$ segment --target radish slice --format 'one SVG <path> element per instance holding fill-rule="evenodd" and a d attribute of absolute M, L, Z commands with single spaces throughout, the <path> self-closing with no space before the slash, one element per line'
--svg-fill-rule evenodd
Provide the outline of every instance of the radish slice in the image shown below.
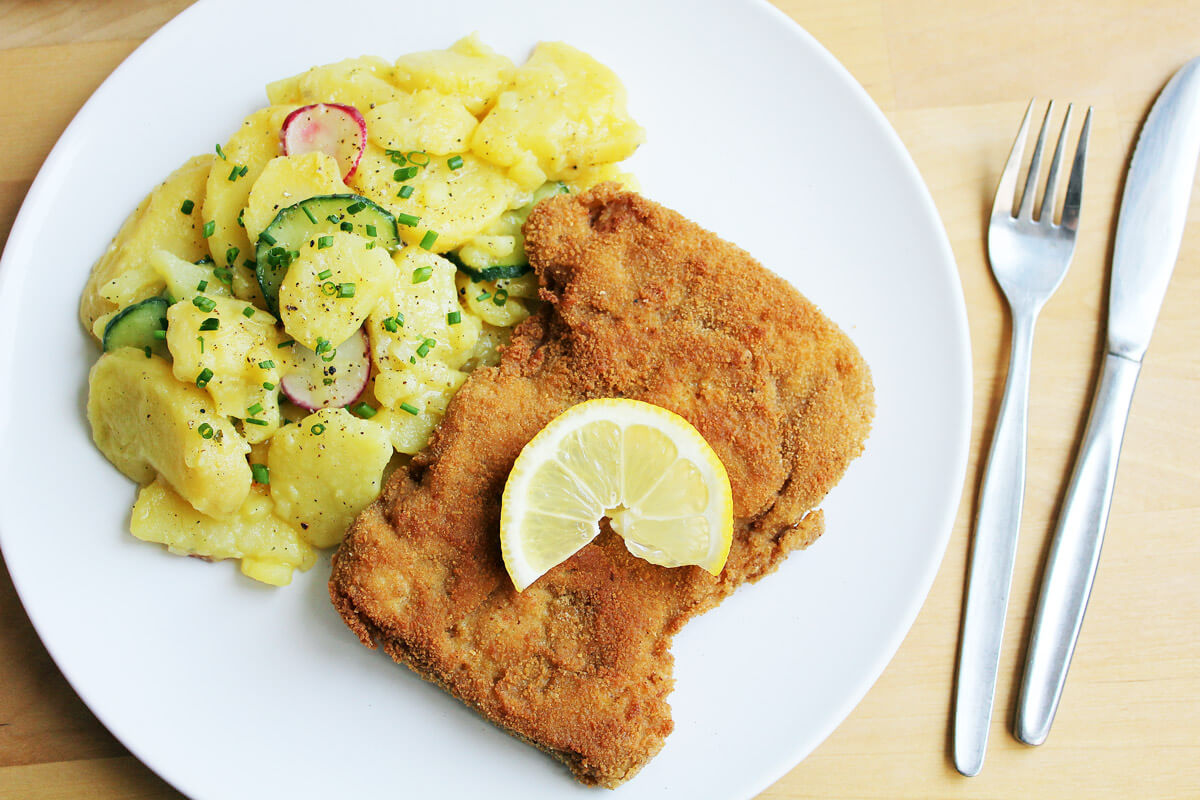
<path fill-rule="evenodd" d="M 364 117 L 355 107 L 347 105 L 318 103 L 301 107 L 290 113 L 284 121 L 281 131 L 281 141 L 284 155 L 296 155 L 315 151 L 324 153 L 334 158 L 341 168 L 343 180 L 348 180 L 355 172 L 367 142 L 367 129 Z"/>
<path fill-rule="evenodd" d="M 371 374 L 368 336 L 362 328 L 335 349 L 320 355 L 296 342 L 292 347 L 292 368 L 280 381 L 280 388 L 290 401 L 299 406 L 312 411 L 332 407 L 343 407 L 355 401 L 363 393 Z"/>

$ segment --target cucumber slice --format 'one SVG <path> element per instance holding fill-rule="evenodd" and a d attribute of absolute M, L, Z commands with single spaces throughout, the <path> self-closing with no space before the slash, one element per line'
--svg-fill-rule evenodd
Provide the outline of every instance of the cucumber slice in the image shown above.
<path fill-rule="evenodd" d="M 367 226 L 373 227 L 375 241 L 390 252 L 397 250 L 401 244 L 393 214 L 366 198 L 352 194 L 335 194 L 312 197 L 281 210 L 260 236 L 256 246 L 256 275 L 269 311 L 278 317 L 278 291 L 289 266 L 304 241 L 340 230 L 346 230 L 372 239 Z"/>
<path fill-rule="evenodd" d="M 156 331 L 165 331 L 167 327 L 166 313 L 170 303 L 163 297 L 153 297 L 131 305 L 122 310 L 107 323 L 102 338 L 102 344 L 104 352 L 110 352 L 123 347 L 131 347 L 169 359 L 170 355 L 165 339 L 156 337 Z"/>
<path fill-rule="evenodd" d="M 475 268 L 464 264 L 454 252 L 448 252 L 442 256 L 455 265 L 457 269 L 465 273 L 474 281 L 490 281 L 502 279 L 510 279 L 522 276 L 531 270 L 530 265 L 526 263 L 506 265 L 495 265 L 483 268 Z"/>

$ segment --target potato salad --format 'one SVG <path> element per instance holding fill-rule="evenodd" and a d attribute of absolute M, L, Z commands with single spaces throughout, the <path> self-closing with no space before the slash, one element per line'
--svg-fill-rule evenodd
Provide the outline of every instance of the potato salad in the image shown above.
<path fill-rule="evenodd" d="M 213 560 L 238 559 L 244 575 L 278 586 L 315 562 L 318 549 L 336 545 L 355 516 L 377 496 L 388 469 L 424 448 L 453 395 L 474 369 L 494 364 L 511 331 L 537 304 L 537 283 L 525 256 L 521 227 L 534 205 L 549 194 L 578 192 L 606 179 L 632 184 L 619 165 L 640 145 L 644 133 L 627 112 L 624 88 L 613 72 L 588 55 L 563 43 L 542 43 L 520 67 L 471 36 L 444 50 L 408 54 L 393 62 L 369 56 L 317 67 L 267 86 L 267 106 L 249 115 L 225 142 L 183 164 L 134 209 L 90 274 L 79 306 L 82 322 L 104 350 L 90 372 L 87 414 L 97 447 L 116 468 L 140 484 L 130 523 L 132 535 L 179 553 Z"/>

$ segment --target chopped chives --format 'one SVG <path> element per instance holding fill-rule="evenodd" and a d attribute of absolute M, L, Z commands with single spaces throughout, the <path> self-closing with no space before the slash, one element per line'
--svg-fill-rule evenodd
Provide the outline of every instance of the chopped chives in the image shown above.
<path fill-rule="evenodd" d="M 276 387 L 274 383 L 268 382 L 262 382 L 262 388 L 268 391 L 273 391 Z"/>
<path fill-rule="evenodd" d="M 203 236 L 207 238 L 211 237 L 215 231 L 215 221 L 211 220 L 204 223 L 203 230 Z"/>
<path fill-rule="evenodd" d="M 255 403 L 247 408 L 247 414 L 251 416 L 255 416 L 263 411 L 263 406 L 259 403 Z"/>
<path fill-rule="evenodd" d="M 203 256 L 203 257 L 194 262 L 194 264 L 199 265 L 203 265 L 215 263 L 210 256 Z"/>
<path fill-rule="evenodd" d="M 167 330 L 157 330 L 153 332 L 153 337 L 157 340 L 166 340 Z"/>
<path fill-rule="evenodd" d="M 315 353 L 319 355 L 331 349 L 332 346 L 329 340 L 319 336 L 315 350 Z"/>
<path fill-rule="evenodd" d="M 412 276 L 412 282 L 415 284 L 421 283 L 429 280 L 432 276 L 433 268 L 430 266 L 424 266 L 414 269 Z"/>
<path fill-rule="evenodd" d="M 197 376 L 195 380 L 195 385 L 199 388 L 205 388 L 214 376 L 212 370 L 208 368 L 204 368 Z"/>
<path fill-rule="evenodd" d="M 396 215 L 396 222 L 399 224 L 411 227 L 417 226 L 420 222 L 420 217 L 406 213 L 400 213 Z"/>
<path fill-rule="evenodd" d="M 407 166 L 396 169 L 393 174 L 393 181 L 402 182 L 410 180 L 416 176 L 418 172 L 417 166 Z"/>
<path fill-rule="evenodd" d="M 402 186 L 398 193 L 398 197 L 406 199 L 410 197 L 414 191 L 414 187 L 411 185 Z"/>
<path fill-rule="evenodd" d="M 337 224 L 341 218 L 336 214 L 331 214 L 327 216 L 327 220 L 333 224 Z"/>
<path fill-rule="evenodd" d="M 282 349 L 291 347 L 295 344 L 295 340 L 287 340 L 277 345 L 277 349 Z"/>
<path fill-rule="evenodd" d="M 244 213 L 244 209 L 240 210 L 236 221 L 239 227 L 244 227 L 244 221 L 243 217 Z"/>
<path fill-rule="evenodd" d="M 301 204 L 301 209 L 308 218 L 311 223 L 317 223 L 317 219 L 310 209 L 305 205 Z"/>
<path fill-rule="evenodd" d="M 340 230 L 347 232 L 353 232 L 353 224 L 348 221 L 343 221 L 339 226 Z"/>
<path fill-rule="evenodd" d="M 227 160 L 226 156 L 219 142 L 215 146 L 215 150 L 218 156 L 223 160 Z"/>
<path fill-rule="evenodd" d="M 215 317 L 210 317 L 202 322 L 199 327 L 199 331 L 211 331 L 219 329 L 219 319 Z"/>
<path fill-rule="evenodd" d="M 270 482 L 269 469 L 266 465 L 256 463 L 251 465 L 252 478 L 254 482 L 263 485 L 269 485 Z"/>
<path fill-rule="evenodd" d="M 448 160 L 447 165 L 451 170 L 457 170 L 463 167 L 464 164 L 462 156 L 455 155 Z"/>
<path fill-rule="evenodd" d="M 272 369 L 276 367 L 276 363 L 272 360 L 268 359 L 258 363 L 258 367 L 265 370 Z"/>
<path fill-rule="evenodd" d="M 205 344 L 203 336 L 196 336 L 197 340 L 199 344 L 199 348 L 201 353 L 203 354 L 205 350 Z"/>
<path fill-rule="evenodd" d="M 430 157 L 423 151 L 418 151 L 414 150 L 407 153 L 406 156 L 409 162 L 423 167 L 430 163 Z"/>
<path fill-rule="evenodd" d="M 367 250 L 371 250 L 375 248 L 376 242 L 374 241 L 370 241 L 366 243 L 365 248 Z"/>
<path fill-rule="evenodd" d="M 232 278 L 233 278 L 231 270 L 227 268 L 214 268 L 214 276 L 222 283 L 228 285 L 232 284 Z"/>
<path fill-rule="evenodd" d="M 201 437 L 205 439 L 211 439 L 214 434 L 214 430 L 211 424 L 204 422 L 198 428 L 198 432 Z"/>
<path fill-rule="evenodd" d="M 270 245 L 274 245 L 278 242 L 269 232 L 264 231 L 260 234 L 259 238 L 263 241 Z"/>
<path fill-rule="evenodd" d="M 405 324 L 405 318 L 402 312 L 396 312 L 395 318 L 399 325 L 402 326 Z"/>
<path fill-rule="evenodd" d="M 231 170 L 227 179 L 229 181 L 236 181 L 241 175 L 239 168 L 236 164 Z"/>
<path fill-rule="evenodd" d="M 317 275 L 318 279 L 323 280 L 328 279 L 332 277 L 332 271 L 328 269 L 322 271 Z"/>
<path fill-rule="evenodd" d="M 244 177 L 248 172 L 248 165 L 243 165 L 238 168 L 238 177 Z"/>
<path fill-rule="evenodd" d="M 264 420 L 255 418 L 246 418 L 243 422 L 260 426 L 267 426 L 268 422 Z"/>
<path fill-rule="evenodd" d="M 431 349 L 437 344 L 435 339 L 426 338 L 418 347 L 416 351 L 417 355 L 422 358 L 426 357 Z"/>
<path fill-rule="evenodd" d="M 240 252 L 239 248 L 235 246 L 230 246 L 225 253 L 226 265 L 232 265 Z"/>
<path fill-rule="evenodd" d="M 508 298 L 508 292 L 504 289 L 497 289 L 493 297 L 492 302 L 497 306 L 504 306 Z"/>
<path fill-rule="evenodd" d="M 461 311 L 455 311 L 447 314 L 447 323 L 450 325 L 458 325 L 461 321 Z"/>
<path fill-rule="evenodd" d="M 400 409 L 414 416 L 419 414 L 419 410 L 414 406 L 406 402 L 400 404 Z"/>
<path fill-rule="evenodd" d="M 371 237 L 377 236 L 377 229 L 375 225 L 371 224 L 367 224 L 365 227 L 366 234 Z"/>
<path fill-rule="evenodd" d="M 194 202 L 190 199 L 185 199 L 180 208 L 180 212 L 186 215 L 191 214 L 195 206 Z"/>
<path fill-rule="evenodd" d="M 387 317 L 382 322 L 383 327 L 389 332 L 394 333 L 398 331 L 399 325 L 395 319 L 391 317 Z"/>
<path fill-rule="evenodd" d="M 360 201 L 357 201 L 347 206 L 346 211 L 348 214 L 353 215 L 358 213 L 366 208 L 366 204 Z"/>
<path fill-rule="evenodd" d="M 252 318 L 255 314 L 255 310 L 253 306 L 248 306 L 243 309 L 242 313 L 244 317 L 248 318 Z"/>
<path fill-rule="evenodd" d="M 351 298 L 355 296 L 356 288 L 355 284 L 352 282 L 346 282 L 338 285 L 337 289 L 339 298 Z"/>
<path fill-rule="evenodd" d="M 390 149 L 385 151 L 391 161 L 396 164 L 401 166 L 405 164 L 407 160 L 401 151 L 393 150 Z"/>
<path fill-rule="evenodd" d="M 491 296 L 490 292 L 483 291 L 474 299 L 478 302 L 482 302 Z"/>
<path fill-rule="evenodd" d="M 324 249 L 332 247 L 334 240 L 332 236 L 322 236 L 317 239 L 317 245 L 318 249 Z"/>
<path fill-rule="evenodd" d="M 197 287 L 197 291 L 202 292 L 206 291 L 208 284 L 207 280 L 199 280 Z"/>
<path fill-rule="evenodd" d="M 143 349 L 146 358 L 148 359 L 152 357 L 152 348 L 149 346 L 144 346 Z"/>
<path fill-rule="evenodd" d="M 431 250 L 438 237 L 438 233 L 429 229 L 425 234 L 419 244 L 420 247 L 425 250 Z"/>
<path fill-rule="evenodd" d="M 192 304 L 205 313 L 211 312 L 215 308 L 216 304 L 212 299 L 200 296 L 197 296 L 192 299 Z"/>
<path fill-rule="evenodd" d="M 338 293 L 338 289 L 337 284 L 330 280 L 328 280 L 321 284 L 321 290 L 324 295 L 332 297 Z"/>
<path fill-rule="evenodd" d="M 358 416 L 364 419 L 369 419 L 377 413 L 376 409 L 365 402 L 360 402 L 351 408 L 351 411 Z"/>
<path fill-rule="evenodd" d="M 320 435 L 324 433 L 326 429 L 325 425 L 321 423 L 315 423 L 310 429 L 312 434 L 316 435 Z"/>

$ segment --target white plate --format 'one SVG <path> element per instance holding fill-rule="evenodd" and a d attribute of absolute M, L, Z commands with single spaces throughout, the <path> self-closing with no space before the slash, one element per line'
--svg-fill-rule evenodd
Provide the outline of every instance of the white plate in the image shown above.
<path fill-rule="evenodd" d="M 89 268 L 136 202 L 182 160 L 226 139 L 246 113 L 265 102 L 263 84 L 317 64 L 366 53 L 388 56 L 445 46 L 472 30 L 518 61 L 540 39 L 564 39 L 596 56 L 626 80 L 634 113 L 650 137 L 632 164 L 647 194 L 740 244 L 793 282 L 851 334 L 874 372 L 879 412 L 865 453 L 826 501 L 827 534 L 768 578 L 687 626 L 676 640 L 675 731 L 658 757 L 614 796 L 621 798 L 745 798 L 765 788 L 819 744 L 851 710 L 888 663 L 922 604 L 945 550 L 964 475 L 969 425 L 969 362 L 965 310 L 952 255 L 927 191 L 899 140 L 864 92 L 823 48 L 775 9 L 755 0 L 611 0 L 603 5 L 527 0 L 456 0 L 405 6 L 369 0 L 293 0 L 287 4 L 213 0 L 191 7 L 144 44 L 102 85 L 64 134 L 35 181 L 12 232 L 0 272 L 0 540 L 17 589 L 38 632 L 73 687 L 109 729 L 149 766 L 192 797 L 594 797 L 553 760 L 506 735 L 381 654 L 364 649 L 341 623 L 326 596 L 327 558 L 287 589 L 267 589 L 240 576 L 234 566 L 171 557 L 125 533 L 134 488 L 92 448 L 83 410 L 86 370 L 98 354 L 76 322 L 77 298 Z"/>

